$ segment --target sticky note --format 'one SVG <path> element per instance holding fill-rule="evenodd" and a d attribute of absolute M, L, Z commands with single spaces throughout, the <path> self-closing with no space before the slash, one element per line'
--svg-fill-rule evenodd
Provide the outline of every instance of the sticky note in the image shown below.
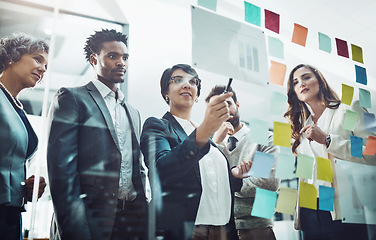
<path fill-rule="evenodd" d="M 333 176 L 332 165 L 330 159 L 320 158 L 322 157 L 316 157 L 317 171 L 317 179 L 329 182 L 333 182 Z"/>
<path fill-rule="evenodd" d="M 317 191 L 315 186 L 311 184 L 300 181 L 299 194 L 299 206 L 302 207 L 316 210 L 317 208 Z"/>
<path fill-rule="evenodd" d="M 363 138 L 351 135 L 350 134 L 351 150 L 351 155 L 355 157 L 362 158 L 363 144 Z"/>
<path fill-rule="evenodd" d="M 368 113 L 364 112 L 364 123 L 365 131 L 369 132 L 374 133 L 376 132 L 376 123 L 375 114 L 372 113 Z"/>
<path fill-rule="evenodd" d="M 340 56 L 344 57 L 349 58 L 349 54 L 348 49 L 347 42 L 343 40 L 336 38 L 335 38 L 337 49 L 337 54 Z"/>
<path fill-rule="evenodd" d="M 334 207 L 334 192 L 335 194 L 334 188 L 320 185 L 319 188 L 319 210 L 328 211 L 333 211 Z"/>
<path fill-rule="evenodd" d="M 285 147 L 290 147 L 291 145 L 291 125 L 287 123 L 278 122 L 274 121 L 274 130 L 273 141 L 273 145 L 277 145 Z"/>
<path fill-rule="evenodd" d="M 367 85 L 367 78 L 366 69 L 362 67 L 355 65 L 356 77 L 356 82 L 366 85 Z"/>
<path fill-rule="evenodd" d="M 275 177 L 276 175 L 276 178 L 286 179 L 290 179 L 294 177 L 295 163 L 295 155 L 294 155 L 290 153 L 279 153 L 278 155 Z"/>
<path fill-rule="evenodd" d="M 345 84 L 342 84 L 342 95 L 341 102 L 348 105 L 351 105 L 353 97 L 354 89 L 353 87 Z"/>
<path fill-rule="evenodd" d="M 272 191 L 267 190 L 260 188 L 256 188 L 256 191 L 254 203 L 251 214 L 253 216 L 265 218 L 270 218 L 273 216 L 275 207 L 276 205 L 277 197 L 277 193 Z"/>
<path fill-rule="evenodd" d="M 283 116 L 286 111 L 288 106 L 287 105 L 288 98 L 287 95 L 282 93 L 273 91 L 271 94 L 270 104 L 269 113 L 275 115 L 279 116 Z"/>
<path fill-rule="evenodd" d="M 266 153 L 258 151 L 256 151 L 253 159 L 251 160 L 253 161 L 249 174 L 251 176 L 262 178 L 269 178 L 274 162 L 274 155 L 270 153 Z"/>
<path fill-rule="evenodd" d="M 279 193 L 278 197 L 275 211 L 278 212 L 287 214 L 294 215 L 296 205 L 298 196 L 298 192 L 296 189 L 280 187 Z"/>
<path fill-rule="evenodd" d="M 260 26 L 261 22 L 261 11 L 260 7 L 257 6 L 252 4 L 245 1 L 244 3 L 245 5 L 245 21 L 249 23 L 253 24 L 257 26 Z"/>
<path fill-rule="evenodd" d="M 331 53 L 332 49 L 331 45 L 331 41 L 330 37 L 324 34 L 319 32 L 318 34 L 319 42 L 319 49 L 326 52 Z"/>
<path fill-rule="evenodd" d="M 279 14 L 273 12 L 266 9 L 265 10 L 265 28 L 266 28 L 274 32 L 279 33 L 280 23 L 280 18 Z"/>
<path fill-rule="evenodd" d="M 368 141 L 365 149 L 363 153 L 365 155 L 375 155 L 376 151 L 376 137 L 372 136 L 368 136 Z"/>
<path fill-rule="evenodd" d="M 268 123 L 265 121 L 258 119 L 251 119 L 249 122 L 249 126 L 250 132 L 249 136 L 250 138 L 250 142 L 256 143 L 264 145 L 268 145 Z"/>
<path fill-rule="evenodd" d="M 200 6 L 204 7 L 213 11 L 216 11 L 217 5 L 217 0 L 198 0 L 197 4 Z"/>
<path fill-rule="evenodd" d="M 268 43 L 269 55 L 283 60 L 284 58 L 284 46 L 282 41 L 278 39 L 271 36 L 268 36 Z"/>
<path fill-rule="evenodd" d="M 302 178 L 308 179 L 312 179 L 313 170 L 314 158 L 310 156 L 302 154 L 298 154 L 297 163 L 296 176 Z"/>
<path fill-rule="evenodd" d="M 286 72 L 286 65 L 275 61 L 271 60 L 271 65 L 269 71 L 270 82 L 278 85 L 283 86 Z"/>
<path fill-rule="evenodd" d="M 359 88 L 359 102 L 361 107 L 367 108 L 371 108 L 371 95 L 369 91 L 365 89 Z"/>
<path fill-rule="evenodd" d="M 344 121 L 344 129 L 350 130 L 350 131 L 354 130 L 355 127 L 358 119 L 358 113 L 350 110 L 346 110 Z"/>
<path fill-rule="evenodd" d="M 361 63 L 365 63 L 363 61 L 363 57 L 362 48 L 358 46 L 351 44 L 352 54 L 352 56 L 353 60 Z"/>
<path fill-rule="evenodd" d="M 305 46 L 308 32 L 308 29 L 305 27 L 295 23 L 294 25 L 294 29 L 292 38 L 292 42 L 298 44 L 302 46 Z"/>

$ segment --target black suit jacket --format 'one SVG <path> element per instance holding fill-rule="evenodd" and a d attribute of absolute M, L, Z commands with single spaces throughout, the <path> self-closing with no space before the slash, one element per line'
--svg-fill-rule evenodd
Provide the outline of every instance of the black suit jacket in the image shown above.
<path fill-rule="evenodd" d="M 120 172 L 121 154 L 111 117 L 104 100 L 92 82 L 84 86 L 75 88 L 62 88 L 56 94 L 50 112 L 50 130 L 48 144 L 47 159 L 50 188 L 56 217 L 60 234 L 62 239 L 108 239 L 115 219 Z M 124 104 L 131 126 L 133 157 L 133 183 L 138 195 L 146 201 L 144 189 L 146 175 L 141 163 L 141 155 L 139 146 L 140 126 L 140 117 L 138 111 L 128 105 Z"/>
<path fill-rule="evenodd" d="M 160 183 L 162 199 L 161 208 L 157 210 L 157 230 L 168 239 L 190 239 L 199 205 L 202 190 L 199 164 L 199 160 L 209 151 L 210 145 L 218 147 L 210 140 L 201 151 L 197 148 L 196 139 L 196 129 L 188 136 L 176 120 L 168 111 L 161 119 L 153 117 L 147 119 L 144 124 L 141 137 L 141 151 L 143 152 L 147 166 L 154 160 Z M 229 171 L 230 186 L 232 191 L 239 191 L 242 184 L 242 180 L 233 178 L 228 167 Z M 231 231 L 232 237 L 236 236 L 235 227 L 233 221 L 232 215 L 228 226 Z M 153 199 L 158 201 L 158 197 L 154 195 Z M 149 147 L 150 146 L 155 146 L 155 151 Z"/>

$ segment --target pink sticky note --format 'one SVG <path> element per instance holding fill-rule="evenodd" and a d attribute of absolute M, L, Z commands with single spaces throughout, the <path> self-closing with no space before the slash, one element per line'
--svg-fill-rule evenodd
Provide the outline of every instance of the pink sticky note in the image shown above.
<path fill-rule="evenodd" d="M 266 9 L 265 10 L 265 28 L 266 28 L 279 34 L 280 22 L 279 14 L 273 12 Z"/>
<path fill-rule="evenodd" d="M 335 39 L 337 48 L 337 52 L 339 56 L 343 56 L 344 57 L 349 58 L 349 54 L 348 49 L 347 42 L 343 40 L 336 38 Z"/>
<path fill-rule="evenodd" d="M 283 86 L 285 76 L 286 72 L 286 65 L 275 61 L 271 60 L 271 65 L 269 70 L 270 82 L 278 85 Z"/>

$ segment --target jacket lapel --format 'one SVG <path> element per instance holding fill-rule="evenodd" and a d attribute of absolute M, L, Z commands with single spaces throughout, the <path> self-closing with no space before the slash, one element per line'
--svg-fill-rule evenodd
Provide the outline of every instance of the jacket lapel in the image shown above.
<path fill-rule="evenodd" d="M 116 145 L 120 152 L 119 144 L 115 131 L 111 116 L 109 111 L 103 98 L 100 94 L 99 92 L 92 82 L 89 82 L 86 86 L 87 89 L 89 93 L 90 94 L 100 110 L 104 118 L 109 130 L 112 137 Z"/>
<path fill-rule="evenodd" d="M 165 119 L 169 121 L 173 127 L 173 130 L 177 136 L 180 142 L 184 141 L 187 137 L 187 135 L 181 126 L 176 120 L 170 112 L 168 112 L 162 117 Z"/>

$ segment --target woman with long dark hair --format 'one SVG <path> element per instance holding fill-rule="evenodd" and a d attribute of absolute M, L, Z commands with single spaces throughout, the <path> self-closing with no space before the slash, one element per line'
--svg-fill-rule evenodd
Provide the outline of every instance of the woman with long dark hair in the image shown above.
<path fill-rule="evenodd" d="M 375 156 L 368 156 L 364 155 L 360 158 L 352 156 L 350 135 L 358 136 L 363 138 L 363 146 L 367 144 L 369 134 L 376 137 L 376 133 L 366 132 L 364 128 L 364 117 L 363 113 L 368 111 L 360 106 L 357 100 L 350 106 L 342 104 L 336 93 L 331 89 L 323 75 L 320 71 L 312 66 L 305 64 L 300 64 L 291 71 L 288 81 L 288 109 L 284 116 L 288 119 L 292 126 L 292 137 L 294 141 L 292 148 L 294 154 L 304 154 L 314 157 L 314 169 L 312 179 L 300 179 L 300 181 L 304 181 L 315 185 L 317 189 L 321 185 L 335 188 L 335 200 L 333 212 L 303 208 L 298 208 L 298 212 L 295 224 L 295 228 L 303 230 L 304 239 L 368 239 L 366 225 L 342 223 L 341 212 L 339 206 L 337 183 L 335 173 L 334 158 L 365 164 L 371 164 L 375 160 Z M 320 157 L 331 160 L 333 172 L 333 183 L 320 180 L 316 178 L 317 170 L 316 157 Z M 347 109 L 354 111 L 359 113 L 357 123 L 353 131 L 344 129 L 344 122 L 345 114 Z"/>

